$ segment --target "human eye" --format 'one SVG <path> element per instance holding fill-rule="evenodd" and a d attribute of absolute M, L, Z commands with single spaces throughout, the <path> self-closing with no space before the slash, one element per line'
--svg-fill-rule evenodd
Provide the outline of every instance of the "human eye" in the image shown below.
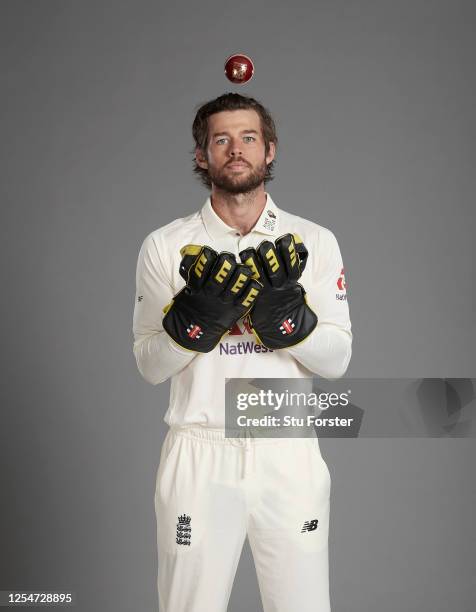
<path fill-rule="evenodd" d="M 216 140 L 216 144 L 222 144 L 227 140 L 226 137 L 221 137 Z"/>
<path fill-rule="evenodd" d="M 245 142 L 249 142 L 247 143 L 254 142 L 256 139 L 252 136 L 244 136 L 244 138 Z"/>

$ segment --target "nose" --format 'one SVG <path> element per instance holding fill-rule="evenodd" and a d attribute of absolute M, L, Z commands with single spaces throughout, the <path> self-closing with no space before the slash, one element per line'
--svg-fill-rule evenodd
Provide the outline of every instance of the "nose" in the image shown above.
<path fill-rule="evenodd" d="M 231 140 L 229 152 L 232 157 L 242 156 L 242 152 L 241 141 L 237 139 Z"/>

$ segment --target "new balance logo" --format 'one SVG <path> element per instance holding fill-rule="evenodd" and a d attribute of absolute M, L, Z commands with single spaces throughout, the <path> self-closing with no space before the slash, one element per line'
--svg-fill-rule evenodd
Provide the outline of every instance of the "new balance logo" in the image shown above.
<path fill-rule="evenodd" d="M 176 543 L 180 545 L 190 546 L 191 542 L 191 517 L 185 514 L 178 517 L 177 530 L 176 539 Z"/>
<path fill-rule="evenodd" d="M 301 533 L 313 531 L 317 529 L 318 525 L 318 519 L 314 519 L 310 521 L 305 521 L 305 522 L 302 528 Z"/>
<path fill-rule="evenodd" d="M 195 339 L 199 339 L 203 334 L 203 332 L 199 326 L 192 323 L 188 328 L 187 326 L 187 333 L 190 338 Z"/>
<path fill-rule="evenodd" d="M 290 317 L 289 319 L 284 320 L 279 329 L 283 335 L 291 334 L 295 328 L 295 324 Z"/>

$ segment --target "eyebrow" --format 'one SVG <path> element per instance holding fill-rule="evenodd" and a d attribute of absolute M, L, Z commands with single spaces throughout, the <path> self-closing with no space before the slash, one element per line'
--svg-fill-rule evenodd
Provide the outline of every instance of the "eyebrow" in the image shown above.
<path fill-rule="evenodd" d="M 253 129 L 248 129 L 250 130 L 243 130 L 239 133 L 242 134 L 258 134 L 258 132 L 257 131 Z M 213 133 L 212 138 L 217 138 L 215 137 L 226 135 L 227 135 L 228 137 L 229 133 L 224 131 L 224 132 Z"/>

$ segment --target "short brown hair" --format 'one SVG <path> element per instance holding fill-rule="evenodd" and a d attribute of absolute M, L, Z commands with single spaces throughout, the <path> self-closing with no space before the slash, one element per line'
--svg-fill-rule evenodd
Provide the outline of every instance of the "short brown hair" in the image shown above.
<path fill-rule="evenodd" d="M 251 109 L 256 111 L 259 114 L 263 137 L 265 142 L 265 151 L 267 155 L 272 141 L 276 147 L 278 142 L 275 123 L 270 113 L 262 104 L 252 97 L 243 96 L 237 93 L 226 93 L 208 102 L 201 105 L 196 114 L 193 124 L 192 130 L 196 148 L 201 149 L 205 154 L 208 144 L 208 118 L 213 114 L 224 111 L 243 110 Z M 209 177 L 207 170 L 200 167 L 194 156 L 194 166 L 193 170 L 198 176 L 201 181 L 206 187 L 211 188 L 212 184 Z M 265 183 L 273 179 L 274 159 L 267 167 L 267 171 L 264 181 Z"/>

